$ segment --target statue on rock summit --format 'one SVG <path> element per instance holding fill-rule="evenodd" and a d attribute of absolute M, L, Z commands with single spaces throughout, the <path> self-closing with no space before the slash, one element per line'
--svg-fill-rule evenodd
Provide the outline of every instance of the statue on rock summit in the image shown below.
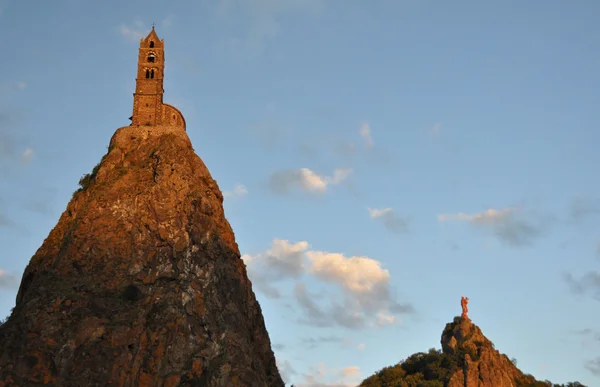
<path fill-rule="evenodd" d="M 467 297 L 462 296 L 461 299 L 462 314 L 461 317 L 465 319 L 468 319 L 468 304 L 469 298 Z"/>

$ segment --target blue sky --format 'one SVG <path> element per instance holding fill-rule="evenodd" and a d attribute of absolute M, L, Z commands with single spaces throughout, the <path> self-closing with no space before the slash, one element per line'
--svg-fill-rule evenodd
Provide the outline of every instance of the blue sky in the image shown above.
<path fill-rule="evenodd" d="M 178 107 L 186 118 L 189 138 L 226 195 L 225 210 L 249 270 L 284 379 L 299 386 L 349 386 L 415 352 L 437 347 L 444 324 L 460 313 L 460 296 L 470 296 L 470 316 L 500 351 L 516 358 L 522 371 L 559 383 L 576 380 L 591 386 L 600 384 L 600 204 L 598 107 L 600 103 L 600 4 L 596 1 L 476 1 L 358 0 L 85 1 L 81 0 L 29 1 L 0 0 L 0 53 L 0 245 L 0 316 L 9 315 L 23 270 L 59 218 L 83 174 L 88 173 L 101 158 L 115 129 L 130 124 L 139 38 L 147 34 L 153 22 L 166 45 L 165 101 Z"/>

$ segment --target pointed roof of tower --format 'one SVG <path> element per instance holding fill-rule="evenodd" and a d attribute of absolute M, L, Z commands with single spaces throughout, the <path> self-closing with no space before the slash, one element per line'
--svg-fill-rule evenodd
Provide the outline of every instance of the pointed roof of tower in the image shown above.
<path fill-rule="evenodd" d="M 141 43 L 147 43 L 150 41 L 161 42 L 161 44 L 163 40 L 160 39 L 156 33 L 154 25 L 153 24 L 152 29 L 149 34 L 145 38 L 141 40 Z"/>

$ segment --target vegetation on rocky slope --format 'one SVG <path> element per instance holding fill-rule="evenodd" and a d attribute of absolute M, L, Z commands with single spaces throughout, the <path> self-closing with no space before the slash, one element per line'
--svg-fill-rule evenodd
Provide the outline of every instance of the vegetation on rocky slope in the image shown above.
<path fill-rule="evenodd" d="M 457 371 L 461 369 L 465 362 L 465 354 L 450 355 L 439 350 L 433 348 L 426 352 L 420 352 L 415 354 L 393 366 L 389 366 L 382 369 L 363 381 L 359 387 L 447 387 L 453 374 Z M 530 375 L 525 375 L 525 380 L 515 380 L 516 387 L 587 387 L 578 382 L 571 382 L 564 384 L 554 384 L 549 381 L 537 381 Z"/>
<path fill-rule="evenodd" d="M 458 357 L 442 353 L 442 351 L 433 348 L 426 352 L 422 352 L 411 355 L 408 359 L 400 362 L 394 366 L 386 367 L 376 373 L 362 382 L 360 387 L 410 387 L 414 386 L 433 387 L 442 387 L 446 386 L 454 372 L 459 369 Z"/>

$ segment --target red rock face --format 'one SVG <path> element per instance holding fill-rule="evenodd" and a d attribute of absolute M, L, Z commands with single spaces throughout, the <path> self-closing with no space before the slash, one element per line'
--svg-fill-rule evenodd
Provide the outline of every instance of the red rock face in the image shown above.
<path fill-rule="evenodd" d="M 0 329 L 0 386 L 29 386 L 41 384 L 60 386 L 284 386 L 278 372 L 260 307 L 256 300 L 230 226 L 224 216 L 221 192 L 204 164 L 194 152 L 187 136 L 180 127 L 131 127 L 120 128 L 111 141 L 110 150 L 84 188 L 75 194 L 56 226 L 33 257 L 25 271 L 13 313 Z"/>
<path fill-rule="evenodd" d="M 453 323 L 447 324 L 443 332 L 441 341 L 443 352 L 449 354 L 460 357 L 463 364 L 462 368 L 453 374 L 448 383 L 448 387 L 515 387 L 519 385 L 528 385 L 535 382 L 534 378 L 524 374 L 505 356 L 495 349 L 493 344 L 483 334 L 480 328 L 474 324 L 468 318 L 456 317 Z"/>

